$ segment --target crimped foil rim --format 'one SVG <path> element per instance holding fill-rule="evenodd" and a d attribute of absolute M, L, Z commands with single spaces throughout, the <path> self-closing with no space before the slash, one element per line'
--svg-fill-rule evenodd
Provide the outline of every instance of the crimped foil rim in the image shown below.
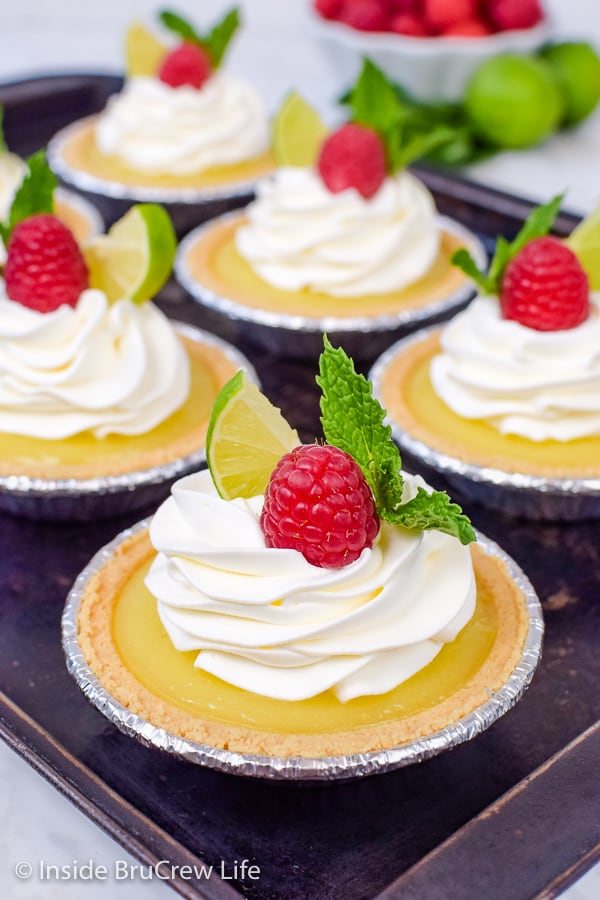
<path fill-rule="evenodd" d="M 206 204 L 215 201 L 231 200 L 253 194 L 259 178 L 239 180 L 228 184 L 202 188 L 192 187 L 166 187 L 143 185 L 131 185 L 108 179 L 71 167 L 66 161 L 63 154 L 65 147 L 75 134 L 89 124 L 97 116 L 89 116 L 69 124 L 55 134 L 48 143 L 47 156 L 51 169 L 64 181 L 83 191 L 119 200 L 173 204 Z"/>
<path fill-rule="evenodd" d="M 537 491 L 544 494 L 600 496 L 600 477 L 580 478 L 564 478 L 539 476 L 521 473 L 512 473 L 502 469 L 470 463 L 446 453 L 436 450 L 413 436 L 403 428 L 387 413 L 385 422 L 391 426 L 393 436 L 403 449 L 438 471 L 460 476 L 473 482 L 491 484 L 498 487 L 522 490 Z M 374 364 L 368 376 L 373 385 L 373 393 L 380 399 L 383 374 L 392 360 L 412 346 L 427 338 L 440 328 L 437 326 L 430 326 L 399 340 L 383 353 Z"/>
<path fill-rule="evenodd" d="M 474 288 L 469 281 L 446 297 L 426 306 L 373 316 L 340 317 L 330 316 L 316 317 L 274 312 L 253 308 L 221 295 L 198 282 L 190 273 L 187 263 L 187 253 L 212 227 L 227 223 L 241 216 L 238 210 L 215 217 L 192 230 L 180 243 L 174 265 L 175 277 L 181 285 L 196 301 L 225 316 L 271 328 L 284 328 L 291 331 L 316 333 L 379 332 L 419 323 L 442 315 L 468 300 L 474 293 Z M 462 240 L 479 266 L 485 268 L 487 264 L 487 253 L 482 243 L 475 234 L 454 220 L 444 216 L 436 216 L 437 225 Z"/>
<path fill-rule="evenodd" d="M 516 562 L 493 541 L 478 532 L 478 542 L 485 552 L 501 560 L 506 566 L 510 576 L 524 595 L 529 621 L 529 627 L 519 662 L 501 688 L 491 694 L 489 699 L 460 720 L 430 735 L 389 749 L 320 758 L 300 757 L 286 758 L 254 755 L 212 747 L 174 735 L 127 709 L 117 702 L 90 670 L 79 643 L 77 621 L 81 599 L 89 579 L 109 560 L 121 543 L 149 526 L 151 519 L 147 518 L 121 533 L 99 550 L 78 576 L 67 598 L 62 618 L 62 642 L 68 670 L 89 701 L 121 731 L 146 745 L 162 750 L 181 759 L 231 774 L 275 780 L 324 781 L 345 780 L 388 771 L 424 760 L 474 737 L 488 728 L 517 702 L 531 681 L 541 655 L 544 627 L 541 604 L 530 582 Z"/>
<path fill-rule="evenodd" d="M 130 491 L 139 486 L 155 484 L 174 479 L 180 474 L 204 464 L 206 457 L 205 450 L 201 449 L 162 465 L 116 475 L 109 475 L 86 478 L 51 479 L 16 475 L 0 476 L 0 494 L 7 493 L 17 497 L 84 496 L 103 494 L 113 494 L 125 491 Z M 213 334 L 185 323 L 171 320 L 171 323 L 178 334 L 198 343 L 219 348 L 228 359 L 245 371 L 249 379 L 260 386 L 258 375 L 249 360 L 234 346 Z"/>
<path fill-rule="evenodd" d="M 75 192 L 58 185 L 54 192 L 54 196 L 62 200 L 63 203 L 70 206 L 85 217 L 89 222 L 91 237 L 104 233 L 106 226 L 101 213 L 93 203 Z"/>

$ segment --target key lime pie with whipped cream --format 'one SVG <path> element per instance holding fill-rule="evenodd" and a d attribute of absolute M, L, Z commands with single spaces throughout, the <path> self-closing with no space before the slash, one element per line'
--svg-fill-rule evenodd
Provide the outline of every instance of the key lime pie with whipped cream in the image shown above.
<path fill-rule="evenodd" d="M 535 211 L 511 245 L 501 237 L 488 274 L 483 274 L 465 252 L 457 254 L 456 261 L 478 284 L 481 295 L 440 330 L 426 331 L 395 345 L 377 362 L 371 374 L 377 395 L 386 406 L 397 439 L 404 449 L 450 477 L 466 491 L 476 491 L 482 500 L 511 511 L 544 518 L 577 518 L 600 514 L 600 282 L 594 249 L 597 245 L 598 213 L 578 227 L 566 242 L 548 235 L 561 201 L 561 196 Z"/>
<path fill-rule="evenodd" d="M 437 743 L 421 749 L 423 757 L 466 738 L 470 730 L 453 725 L 474 713 L 472 736 L 512 705 L 529 681 L 539 653 L 541 630 L 538 603 L 522 573 L 484 538 L 478 544 L 469 520 L 444 492 L 433 492 L 421 479 L 401 472 L 399 455 L 366 379 L 356 374 L 350 357 L 327 342 L 320 363 L 322 425 L 327 442 L 304 445 L 276 408 L 240 372 L 224 387 L 214 407 L 208 437 L 209 470 L 181 479 L 152 519 L 123 534 L 102 551 L 78 579 L 65 607 L 63 634 L 69 668 L 92 701 L 124 731 L 196 761 L 244 772 L 244 760 L 262 755 L 271 759 L 270 777 L 286 777 L 287 758 L 313 759 L 312 775 L 320 772 L 316 760 L 344 755 L 384 752 L 380 765 L 391 766 L 395 747 L 439 733 Z M 348 774 L 347 759 L 335 771 Z"/>
<path fill-rule="evenodd" d="M 164 481 L 163 465 L 173 467 L 173 475 L 200 463 L 212 404 L 221 387 L 245 361 L 233 348 L 191 328 L 178 331 L 151 300 L 170 273 L 177 243 L 169 217 L 161 206 L 137 205 L 105 235 L 96 236 L 81 250 L 68 228 L 52 212 L 52 197 L 55 180 L 41 154 L 31 159 L 28 175 L 17 191 L 8 218 L 1 228 L 8 254 L 0 285 L 0 481 L 2 502 L 26 503 L 40 490 L 48 499 L 57 494 L 89 491 L 93 495 L 123 491 L 131 496 L 136 483 Z"/>
<path fill-rule="evenodd" d="M 257 185 L 257 198 L 243 212 L 229 214 L 199 227 L 182 241 L 175 266 L 177 278 L 196 300 L 216 311 L 244 322 L 244 334 L 255 334 L 271 345 L 276 342 L 278 328 L 287 350 L 309 345 L 318 355 L 323 331 L 339 335 L 346 345 L 355 332 L 361 337 L 351 345 L 354 353 L 364 353 L 366 332 L 389 340 L 393 330 L 437 317 L 465 303 L 473 291 L 467 278 L 450 264 L 451 255 L 466 244 L 482 263 L 486 255 L 475 237 L 456 223 L 438 216 L 433 198 L 424 184 L 405 167 L 413 157 L 425 151 L 423 141 L 403 142 L 401 107 L 392 85 L 371 62 L 365 61 L 361 75 L 350 94 L 351 120 L 330 134 L 317 115 L 296 93 L 286 99 L 275 121 L 273 143 L 278 169 Z"/>
<path fill-rule="evenodd" d="M 251 84 L 223 69 L 224 56 L 240 22 L 237 9 L 232 9 L 206 33 L 199 33 L 190 23 L 171 11 L 160 12 L 161 34 L 157 36 L 138 21 L 129 28 L 126 41 L 127 73 L 123 90 L 109 98 L 104 111 L 66 127 L 50 142 L 48 154 L 52 166 L 64 181 L 91 193 L 121 199 L 190 205 L 251 194 L 256 180 L 272 169 L 267 115 L 261 99 Z"/>

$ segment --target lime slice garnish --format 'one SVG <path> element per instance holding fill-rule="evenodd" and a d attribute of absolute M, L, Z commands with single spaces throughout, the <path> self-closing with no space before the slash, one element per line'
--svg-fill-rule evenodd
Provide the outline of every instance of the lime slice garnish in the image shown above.
<path fill-rule="evenodd" d="M 590 283 L 590 288 L 595 291 L 600 289 L 600 205 L 593 212 L 576 227 L 566 241 L 570 249 L 575 253 L 588 276 Z"/>
<path fill-rule="evenodd" d="M 95 237 L 87 244 L 84 251 L 90 274 L 90 287 L 101 289 L 111 302 L 127 298 L 138 304 L 154 296 L 165 283 L 171 272 L 176 250 L 177 242 L 172 223 L 164 208 L 155 204 L 140 204 L 134 206 L 118 221 L 112 226 L 107 234 Z"/>
<path fill-rule="evenodd" d="M 305 102 L 295 91 L 287 96 L 274 119 L 272 148 L 276 163 L 280 166 L 311 166 L 316 163 L 320 147 L 329 131 L 316 111 Z"/>
<path fill-rule="evenodd" d="M 161 63 L 169 48 L 165 45 L 139 21 L 134 21 L 126 32 L 125 46 L 126 72 L 128 76 L 153 76 L 157 73 Z"/>
<path fill-rule="evenodd" d="M 206 449 L 208 466 L 219 495 L 227 500 L 242 497 L 248 498 L 265 493 L 271 473 L 282 456 L 300 444 L 298 434 L 287 422 L 283 416 L 248 378 L 241 370 L 226 383 L 216 398 L 208 428 Z"/>

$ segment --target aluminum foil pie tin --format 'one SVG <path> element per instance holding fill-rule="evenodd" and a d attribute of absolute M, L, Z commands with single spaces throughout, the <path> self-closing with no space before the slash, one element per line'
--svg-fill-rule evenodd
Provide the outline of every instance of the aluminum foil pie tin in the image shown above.
<path fill-rule="evenodd" d="M 286 357 L 318 358 L 323 346 L 323 333 L 327 333 L 334 344 L 340 344 L 353 358 L 374 358 L 397 339 L 421 326 L 442 320 L 465 306 L 475 293 L 472 284 L 469 280 L 456 291 L 423 307 L 400 310 L 396 313 L 369 316 L 345 317 L 328 316 L 312 317 L 285 312 L 276 312 L 254 308 L 217 293 L 197 280 L 189 269 L 187 255 L 212 226 L 228 222 L 240 213 L 236 212 L 222 216 L 195 229 L 186 236 L 179 246 L 174 266 L 175 276 L 182 287 L 218 321 L 237 323 L 240 336 L 270 351 Z M 473 233 L 457 222 L 446 217 L 437 216 L 439 227 L 460 239 L 481 268 L 487 267 L 487 255 L 483 244 Z"/>
<path fill-rule="evenodd" d="M 450 486 L 469 500 L 514 516 L 521 516 L 535 520 L 570 521 L 600 518 L 600 478 L 554 478 L 508 471 L 470 463 L 458 457 L 436 450 L 410 434 L 388 414 L 386 421 L 391 426 L 393 437 L 404 453 L 403 462 L 425 476 L 431 472 L 442 475 Z M 434 328 L 426 328 L 399 341 L 387 350 L 375 363 L 369 374 L 375 396 L 381 399 L 381 386 L 385 371 L 395 358 L 431 334 Z"/>
<path fill-rule="evenodd" d="M 201 468 L 206 462 L 205 450 L 201 449 L 162 465 L 116 475 L 108 475 L 82 479 L 54 479 L 14 475 L 0 476 L 0 510 L 35 520 L 84 520 L 121 514 L 160 502 L 167 496 L 171 485 L 175 480 Z M 177 333 L 201 344 L 218 347 L 233 364 L 244 370 L 252 381 L 259 385 L 259 379 L 252 365 L 236 348 L 212 334 L 180 322 L 172 322 Z"/>
<path fill-rule="evenodd" d="M 93 116 L 72 123 L 59 131 L 49 142 L 47 150 L 48 162 L 55 174 L 66 184 L 75 188 L 99 207 L 108 225 L 112 224 L 124 215 L 133 203 L 160 203 L 166 207 L 178 236 L 185 234 L 200 223 L 238 206 L 245 205 L 254 193 L 257 179 L 235 181 L 227 184 L 210 187 L 171 187 L 132 185 L 104 178 L 71 166 L 65 158 L 65 149 L 78 133 L 88 127 Z"/>
<path fill-rule="evenodd" d="M 493 724 L 518 701 L 528 686 L 540 659 L 544 627 L 541 606 L 533 587 L 521 569 L 499 546 L 479 533 L 478 542 L 485 552 L 503 561 L 512 579 L 522 592 L 528 613 L 529 626 L 520 659 L 503 685 L 495 692 L 491 692 L 488 700 L 463 718 L 428 736 L 393 747 L 370 752 L 317 758 L 303 757 L 284 758 L 253 755 L 213 747 L 188 740 L 156 726 L 121 705 L 100 682 L 89 667 L 79 644 L 77 620 L 82 596 L 91 577 L 109 561 L 119 545 L 133 535 L 149 526 L 150 520 L 146 519 L 120 534 L 97 553 L 76 580 L 68 596 L 62 618 L 62 641 L 68 670 L 89 701 L 122 732 L 148 746 L 159 749 L 182 760 L 216 769 L 230 774 L 274 780 L 334 782 L 382 773 L 425 760 L 475 737 Z"/>

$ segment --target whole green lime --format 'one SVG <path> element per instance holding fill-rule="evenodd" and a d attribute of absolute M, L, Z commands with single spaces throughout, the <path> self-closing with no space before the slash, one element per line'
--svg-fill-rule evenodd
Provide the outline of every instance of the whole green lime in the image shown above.
<path fill-rule="evenodd" d="M 466 113 L 475 132 L 489 142 L 501 148 L 519 148 L 531 146 L 543 140 L 558 126 L 563 114 L 564 102 L 556 81 L 549 66 L 540 59 L 516 54 L 505 53 L 492 58 L 483 63 L 472 76 L 467 86 L 464 100 Z"/>
<path fill-rule="evenodd" d="M 544 48 L 541 55 L 545 62 L 551 67 L 563 96 L 565 107 L 563 123 L 570 126 L 579 123 L 593 111 L 600 99 L 600 58 L 591 45 L 585 42 L 566 42 Z"/>

